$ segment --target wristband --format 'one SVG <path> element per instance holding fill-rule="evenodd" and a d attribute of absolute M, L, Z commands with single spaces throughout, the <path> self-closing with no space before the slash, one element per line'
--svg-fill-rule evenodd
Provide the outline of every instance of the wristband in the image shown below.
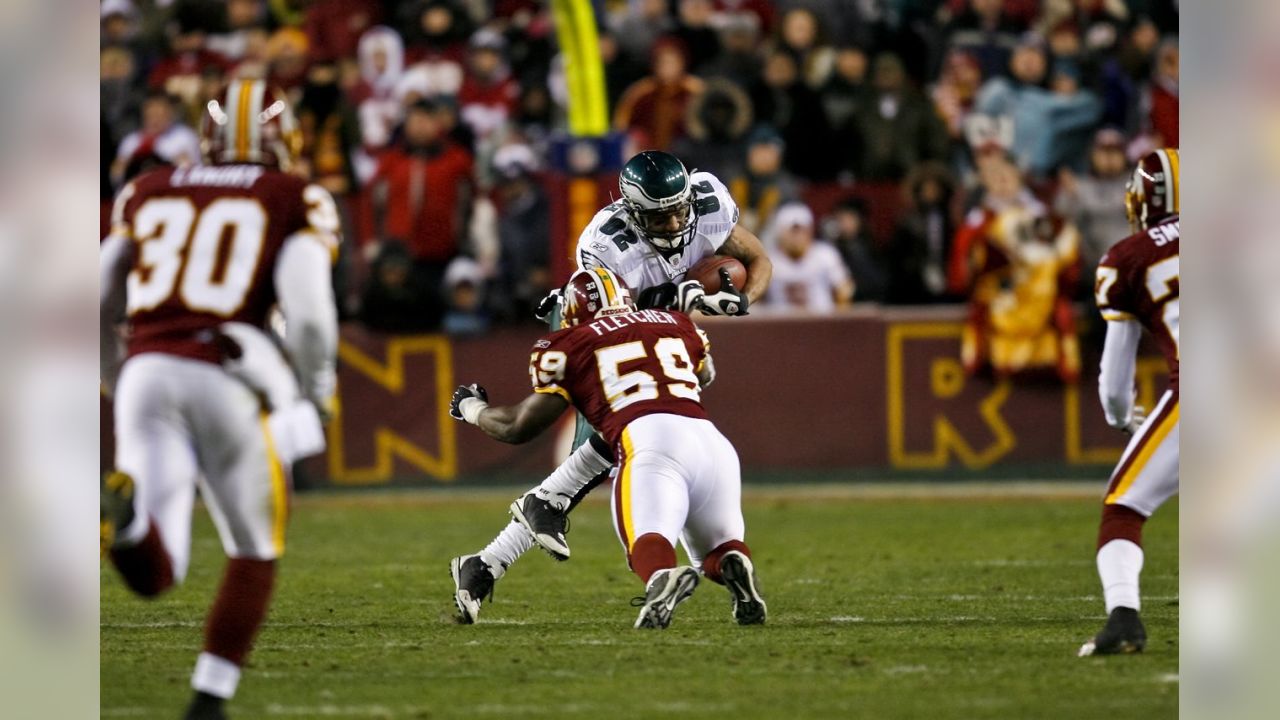
<path fill-rule="evenodd" d="M 478 424 L 478 419 L 481 412 L 488 407 L 488 403 L 475 397 L 468 397 L 459 402 L 458 409 L 465 422 L 475 425 Z"/>

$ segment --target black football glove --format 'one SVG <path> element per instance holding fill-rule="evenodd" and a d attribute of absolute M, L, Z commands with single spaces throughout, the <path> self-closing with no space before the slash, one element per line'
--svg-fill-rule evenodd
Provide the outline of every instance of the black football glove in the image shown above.
<path fill-rule="evenodd" d="M 563 293 L 560 288 L 556 288 L 538 302 L 534 312 L 536 318 L 543 323 L 549 322 L 550 317 L 561 305 Z"/>
<path fill-rule="evenodd" d="M 670 309 L 675 303 L 677 292 L 676 284 L 668 282 L 660 285 L 648 288 L 642 291 L 637 299 L 637 309 Z"/>
<path fill-rule="evenodd" d="M 475 398 L 487 404 L 487 391 L 481 386 L 477 384 L 461 385 L 455 390 L 452 396 L 449 413 L 452 418 L 461 421 L 466 421 L 460 406 L 464 400 Z"/>
<path fill-rule="evenodd" d="M 705 315 L 722 315 L 739 316 L 748 314 L 749 299 L 747 295 L 736 288 L 732 281 L 728 270 L 722 267 L 719 271 L 721 285 L 718 291 L 713 294 L 708 293 L 703 296 L 697 306 Z"/>

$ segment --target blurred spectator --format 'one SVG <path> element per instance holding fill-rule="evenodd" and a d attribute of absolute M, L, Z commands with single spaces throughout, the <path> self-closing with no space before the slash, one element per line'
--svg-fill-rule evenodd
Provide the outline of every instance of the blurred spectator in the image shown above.
<path fill-rule="evenodd" d="M 836 249 L 851 275 L 855 290 L 855 299 L 859 301 L 885 302 L 889 281 L 889 271 L 866 229 L 866 204 L 859 199 L 851 198 L 838 203 L 826 225 L 825 236 Z"/>
<path fill-rule="evenodd" d="M 491 30 L 483 29 L 474 34 L 471 40 L 466 72 L 458 96 L 461 120 L 466 124 L 477 139 L 483 141 L 489 138 L 506 125 L 510 117 L 514 114 L 519 97 L 519 87 L 511 75 L 504 56 L 505 44 L 502 36 Z"/>
<path fill-rule="evenodd" d="M 1060 172 L 1058 190 L 1054 204 L 1055 212 L 1073 222 L 1080 229 L 1082 261 L 1086 271 L 1092 271 L 1101 257 L 1113 244 L 1127 236 L 1130 232 L 1124 200 L 1129 168 L 1125 152 L 1126 143 L 1123 134 L 1114 129 L 1104 129 L 1097 132 L 1089 156 L 1089 173 L 1079 176 L 1065 168 Z M 1087 281 L 1092 279 L 1091 272 L 1087 272 Z"/>
<path fill-rule="evenodd" d="M 308 8 L 305 28 L 312 50 L 312 57 L 316 60 L 335 60 L 355 57 L 361 36 L 369 29 L 382 21 L 382 3 L 378 0 L 313 0 Z"/>
<path fill-rule="evenodd" d="M 251 51 L 250 47 L 258 33 L 265 32 L 267 15 L 264 0 L 227 0 L 226 5 L 226 27 L 224 32 L 209 35 L 206 41 L 206 47 L 232 62 L 237 62 L 245 58 Z"/>
<path fill-rule="evenodd" d="M 190 10 L 190 12 L 178 12 L 175 20 L 168 33 L 169 52 L 153 66 L 148 77 L 148 88 L 155 90 L 161 90 L 177 98 L 186 106 L 193 106 L 199 91 L 202 74 L 207 66 L 216 66 L 225 72 L 230 64 L 219 54 L 204 48 L 206 36 L 205 28 L 210 19 Z M 190 6 L 179 6 L 179 10 Z"/>
<path fill-rule="evenodd" d="M 1078 71 L 1064 67 L 1055 72 L 1053 92 L 1044 88 L 1048 67 L 1044 48 L 1038 37 L 1028 36 L 1019 45 L 1010 62 L 1012 78 L 997 77 L 984 84 L 979 93 L 975 111 L 984 115 L 1007 118 L 1013 125 L 1013 141 L 1011 149 L 1020 165 L 1038 177 L 1043 177 L 1068 158 L 1069 142 L 1080 137 L 1095 125 L 1101 114 L 1101 105 L 1093 94 L 1079 89 Z M 1076 142 L 1081 152 L 1087 143 L 1087 134 L 1084 143 Z"/>
<path fill-rule="evenodd" d="M 623 52 L 617 37 L 607 30 L 602 30 L 598 37 L 598 42 L 604 73 L 608 106 L 612 108 L 616 107 L 624 92 L 633 84 L 645 76 L 645 66 L 638 62 L 628 53 Z"/>
<path fill-rule="evenodd" d="M 890 248 L 890 287 L 887 294 L 888 302 L 896 304 L 912 304 L 948 301 L 957 297 L 948 293 L 947 274 L 955 223 L 951 208 L 955 190 L 955 182 L 950 172 L 941 163 L 924 163 L 913 170 L 904 183 L 906 198 L 906 212 L 897 223 Z"/>
<path fill-rule="evenodd" d="M 774 2 L 770 0 L 715 0 L 714 4 L 717 14 L 727 23 L 745 20 L 763 32 L 767 32 L 772 29 L 774 21 Z"/>
<path fill-rule="evenodd" d="M 103 118 L 111 133 L 101 138 L 102 144 L 115 148 L 124 135 L 136 128 L 144 94 L 137 82 L 138 72 L 135 56 L 125 47 L 112 45 L 103 47 L 100 53 L 100 106 Z"/>
<path fill-rule="evenodd" d="M 358 317 L 363 324 L 373 329 L 388 332 L 424 332 L 438 329 L 444 313 L 438 284 L 442 276 L 432 278 L 425 274 L 416 273 L 413 260 L 405 246 L 398 242 L 390 241 L 381 244 L 371 263 L 370 276 L 361 295 Z"/>
<path fill-rule="evenodd" d="M 745 174 L 729 181 L 728 186 L 731 194 L 741 211 L 739 223 L 759 235 L 771 226 L 774 211 L 782 204 L 798 199 L 797 181 L 781 166 L 786 145 L 776 131 L 767 126 L 759 126 L 748 136 Z"/>
<path fill-rule="evenodd" d="M 305 33 L 297 28 L 282 28 L 274 33 L 268 41 L 266 51 L 269 67 L 268 78 L 272 85 L 285 91 L 295 104 L 300 97 L 301 87 L 305 80 L 308 64 L 309 42 Z"/>
<path fill-rule="evenodd" d="M 124 177 L 126 166 L 136 154 L 153 153 L 165 161 L 179 166 L 198 163 L 201 157 L 199 139 L 196 132 L 179 121 L 175 100 L 162 91 L 154 90 L 147 94 L 141 109 L 142 122 L 141 127 L 125 136 L 118 149 L 111 173 L 113 181 L 119 186 Z"/>
<path fill-rule="evenodd" d="M 273 26 L 294 27 L 300 28 L 305 23 L 307 6 L 310 0 L 268 0 L 268 7 L 274 21 Z"/>
<path fill-rule="evenodd" d="M 464 336 L 484 334 L 489 328 L 490 318 L 485 306 L 484 277 L 480 264 L 470 258 L 463 256 L 451 262 L 444 275 L 444 285 L 448 300 L 448 307 L 443 319 L 443 330 L 450 335 Z"/>
<path fill-rule="evenodd" d="M 1078 339 L 1071 299 L 1079 273 L 1079 237 L 1074 225 L 1049 216 L 1044 207 L 1026 191 L 1018 168 L 1002 153 L 987 153 L 979 163 L 985 196 L 982 206 L 973 210 L 957 237 L 953 251 L 953 276 L 962 280 L 960 287 L 969 291 L 970 315 L 962 335 L 961 358 L 967 372 L 976 373 L 989 368 L 999 377 L 1048 370 L 1066 383 L 1078 379 L 1080 365 Z"/>
<path fill-rule="evenodd" d="M 342 197 L 353 191 L 356 186 L 350 151 L 359 145 L 359 127 L 354 110 L 344 98 L 338 85 L 338 69 L 332 62 L 325 61 L 313 64 L 309 71 L 296 112 L 303 139 L 302 157 L 309 177 L 336 197 Z"/>
<path fill-rule="evenodd" d="M 773 267 L 773 274 L 765 303 L 772 308 L 784 308 L 822 314 L 828 314 L 851 303 L 855 289 L 848 270 L 836 249 L 828 243 L 814 241 L 814 216 L 807 206 L 800 203 L 791 203 L 779 208 L 776 219 L 777 247 L 769 251 Z"/>
<path fill-rule="evenodd" d="M 639 144 L 644 148 L 667 149 L 675 139 L 683 135 L 685 112 L 689 103 L 703 88 L 703 80 L 687 74 L 684 50 L 677 41 L 665 40 L 656 44 L 653 51 L 653 74 L 635 83 L 624 93 L 614 113 L 614 126 L 616 130 L 635 134 L 640 137 Z"/>
<path fill-rule="evenodd" d="M 136 40 L 137 32 L 137 12 L 132 0 L 103 0 L 100 7 L 101 45 L 105 47 L 110 45 L 123 46 L 131 45 Z"/>
<path fill-rule="evenodd" d="M 821 95 L 824 111 L 830 127 L 839 133 L 857 132 L 853 127 L 858 110 L 868 99 L 867 79 L 869 62 L 866 53 L 861 47 L 852 45 L 841 48 L 835 55 L 834 70 L 822 88 Z"/>
<path fill-rule="evenodd" d="M 494 156 L 500 251 L 498 289 L 501 296 L 506 299 L 509 316 L 518 319 L 531 319 L 536 304 L 551 290 L 550 259 L 550 204 L 545 192 L 532 175 L 537 167 L 537 161 L 531 149 L 524 145 L 508 145 L 499 149 Z"/>
<path fill-rule="evenodd" d="M 822 87 L 832 72 L 836 53 L 824 41 L 818 19 L 812 10 L 806 7 L 796 7 L 786 12 L 782 18 L 779 35 L 780 47 L 792 55 L 798 64 L 802 80 L 811 88 L 817 89 Z"/>
<path fill-rule="evenodd" d="M 977 59 L 983 77 L 995 77 L 1004 73 L 1009 63 L 1009 59 L 1019 35 L 1026 29 L 1025 25 L 1006 15 L 1004 11 L 1004 0 L 971 0 L 965 10 L 956 16 L 946 29 L 948 51 L 963 50 Z"/>
<path fill-rule="evenodd" d="M 688 108 L 686 119 L 686 135 L 675 142 L 672 150 L 692 172 L 694 168 L 710 172 L 725 181 L 743 174 L 746 151 L 745 136 L 751 125 L 752 117 L 750 101 L 740 87 L 725 79 L 716 78 L 707 81 L 704 92 L 693 99 Z"/>
<path fill-rule="evenodd" d="M 965 51 L 953 51 L 945 58 L 940 76 L 931 93 L 935 109 L 944 122 L 952 146 L 951 157 L 955 158 L 964 147 L 966 121 L 974 107 L 982 80 L 981 68 L 975 57 Z"/>
<path fill-rule="evenodd" d="M 1156 60 L 1149 87 L 1145 93 L 1144 104 L 1148 109 L 1147 116 L 1150 127 L 1158 145 L 1169 147 L 1179 147 L 1179 48 L 1176 40 L 1170 39 L 1161 42 L 1156 52 Z"/>
<path fill-rule="evenodd" d="M 672 36 L 679 40 L 687 51 L 690 72 L 702 75 L 705 68 L 721 51 L 720 37 L 711 24 L 713 9 L 711 0 L 678 0 L 677 24 Z"/>
<path fill-rule="evenodd" d="M 749 87 L 759 75 L 761 68 L 761 60 L 759 50 L 759 22 L 753 13 L 736 13 L 725 17 L 721 30 L 721 52 L 703 67 L 703 76 L 708 77 L 720 76 L 729 79 L 741 87 Z"/>
<path fill-rule="evenodd" d="M 658 38 L 672 31 L 676 26 L 670 14 L 667 0 L 637 0 L 627 3 L 625 12 L 614 17 L 612 26 L 614 33 L 625 52 L 634 58 L 641 59 L 650 57 Z"/>
<path fill-rule="evenodd" d="M 379 26 L 370 29 L 361 36 L 358 46 L 359 65 L 361 81 L 352 94 L 359 115 L 363 147 L 370 152 L 376 152 L 387 145 L 394 129 L 400 122 L 402 109 L 396 94 L 403 74 L 404 50 L 399 34 L 387 27 Z M 363 179 L 373 172 L 373 160 L 364 161 L 368 167 L 361 167 L 359 175 Z"/>
<path fill-rule="evenodd" d="M 442 64 L 452 64 L 460 73 L 466 54 L 466 42 L 471 34 L 471 25 L 465 14 L 449 0 L 415 0 L 399 4 L 399 17 L 401 34 L 405 42 L 407 66 L 425 62 L 429 65 Z"/>
<path fill-rule="evenodd" d="M 403 128 L 403 138 L 400 144 L 387 150 L 380 158 L 378 169 L 368 184 L 369 206 L 372 210 L 364 232 L 366 257 L 378 255 L 380 244 L 388 239 L 403 243 L 414 263 L 414 275 L 425 279 L 428 286 L 438 289 L 448 262 L 458 255 L 466 233 L 465 223 L 470 204 L 471 155 L 448 139 L 442 108 L 436 103 L 421 101 L 408 109 Z"/>
<path fill-rule="evenodd" d="M 896 56 L 887 53 L 876 56 L 873 66 L 872 96 L 860 107 L 856 116 L 864 150 L 857 172 L 859 179 L 899 181 L 914 165 L 927 160 L 945 160 L 947 152 L 947 135 L 946 128 L 928 100 L 910 85 L 901 62 Z"/>
<path fill-rule="evenodd" d="M 785 165 L 790 172 L 803 177 L 818 180 L 830 179 L 838 170 L 839 157 L 832 150 L 830 132 L 819 95 L 802 81 L 796 59 L 786 50 L 775 50 L 769 54 L 764 65 L 762 78 L 756 83 L 751 92 L 756 121 L 776 128 L 786 142 Z"/>

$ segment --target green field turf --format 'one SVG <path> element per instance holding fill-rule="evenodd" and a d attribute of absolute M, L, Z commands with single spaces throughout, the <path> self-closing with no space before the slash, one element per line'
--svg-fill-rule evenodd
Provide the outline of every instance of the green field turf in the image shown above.
<path fill-rule="evenodd" d="M 770 609 L 768 625 L 742 629 L 731 622 L 725 589 L 704 581 L 665 632 L 631 630 L 639 581 L 626 570 L 602 496 L 577 510 L 570 536 L 574 559 L 559 565 L 537 550 L 512 568 L 476 626 L 455 625 L 448 558 L 480 547 L 499 528 L 511 497 L 504 493 L 456 494 L 327 495 L 298 498 L 274 607 L 231 708 L 233 718 L 788 718 L 1173 718 L 1178 714 L 1177 505 L 1172 503 L 1147 525 L 1143 590 L 1149 647 L 1142 656 L 1078 659 L 1074 651 L 1105 620 L 1092 559 L 1099 507 L 1093 490 L 1066 489 L 1040 497 L 1006 497 L 978 492 L 930 499 L 928 487 L 910 486 L 901 493 L 886 487 L 865 495 L 819 490 L 794 494 L 783 487 L 749 494 L 745 504 L 748 532 Z M 187 699 L 190 668 L 200 647 L 203 616 L 223 566 L 218 543 L 203 511 L 198 512 L 192 569 L 186 585 L 157 602 L 130 597 L 109 568 L 102 579 L 101 686 L 103 717 L 177 718 Z"/>

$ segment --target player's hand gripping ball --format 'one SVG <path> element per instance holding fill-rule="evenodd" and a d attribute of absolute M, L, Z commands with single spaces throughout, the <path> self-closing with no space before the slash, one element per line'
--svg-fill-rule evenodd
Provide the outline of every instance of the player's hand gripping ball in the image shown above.
<path fill-rule="evenodd" d="M 703 296 L 697 306 L 705 315 L 722 315 L 739 316 L 748 314 L 749 299 L 746 294 L 738 290 L 730 275 L 730 270 L 722 266 L 718 268 L 720 280 L 719 290 L 713 294 L 709 293 Z"/>
<path fill-rule="evenodd" d="M 487 406 L 487 391 L 481 386 L 477 384 L 459 386 L 452 395 L 450 407 L 450 416 L 457 420 L 471 422 L 463 408 L 464 401 L 474 399 Z"/>

